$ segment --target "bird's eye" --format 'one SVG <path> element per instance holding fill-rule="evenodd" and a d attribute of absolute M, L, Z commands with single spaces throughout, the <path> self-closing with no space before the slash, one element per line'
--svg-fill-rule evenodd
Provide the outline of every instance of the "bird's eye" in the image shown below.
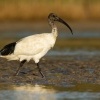
<path fill-rule="evenodd" d="M 55 15 L 52 15 L 52 17 L 55 17 Z"/>

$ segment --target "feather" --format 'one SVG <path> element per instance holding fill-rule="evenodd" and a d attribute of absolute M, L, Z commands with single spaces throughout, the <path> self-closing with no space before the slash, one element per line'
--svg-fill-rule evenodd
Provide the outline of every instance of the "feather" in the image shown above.
<path fill-rule="evenodd" d="M 8 44 L 3 47 L 0 51 L 0 54 L 4 56 L 8 55 L 13 53 L 15 48 L 16 42 L 15 42 Z"/>

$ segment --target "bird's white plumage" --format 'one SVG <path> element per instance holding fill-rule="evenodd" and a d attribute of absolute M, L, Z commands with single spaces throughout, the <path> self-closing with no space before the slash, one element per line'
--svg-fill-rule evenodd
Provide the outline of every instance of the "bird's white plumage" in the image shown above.
<path fill-rule="evenodd" d="M 41 57 L 43 57 L 54 45 L 56 40 L 57 34 L 57 30 L 58 29 L 54 28 L 52 29 L 52 33 L 45 33 L 33 35 L 26 37 L 18 41 L 15 47 L 14 53 L 10 55 L 5 56 L 1 56 L 8 59 L 9 60 L 21 60 L 19 61 L 27 60 L 27 62 L 31 60 L 32 59 L 36 62 L 34 63 L 38 63 Z"/>

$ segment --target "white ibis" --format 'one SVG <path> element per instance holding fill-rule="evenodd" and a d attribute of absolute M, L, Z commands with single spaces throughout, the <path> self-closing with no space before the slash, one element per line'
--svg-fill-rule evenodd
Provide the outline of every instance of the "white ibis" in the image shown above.
<path fill-rule="evenodd" d="M 23 38 L 16 42 L 11 43 L 3 47 L 0 51 L 0 57 L 7 58 L 5 59 L 12 60 L 18 60 L 20 61 L 20 65 L 18 69 L 15 74 L 16 75 L 18 75 L 21 67 L 22 67 L 25 62 L 29 62 L 30 60 L 34 60 L 37 66 L 38 70 L 42 77 L 44 77 L 44 76 L 40 68 L 39 63 L 40 59 L 52 48 L 53 48 L 54 45 L 56 41 L 56 39 L 58 35 L 57 26 L 56 28 L 55 21 L 56 21 L 60 22 L 67 26 L 70 30 L 72 34 L 73 34 L 72 30 L 68 24 L 63 20 L 59 17 L 53 13 L 50 13 L 48 17 L 48 20 L 50 27 L 51 25 L 52 31 L 51 33 L 45 33 L 37 34 L 25 37 L 26 38 Z"/>

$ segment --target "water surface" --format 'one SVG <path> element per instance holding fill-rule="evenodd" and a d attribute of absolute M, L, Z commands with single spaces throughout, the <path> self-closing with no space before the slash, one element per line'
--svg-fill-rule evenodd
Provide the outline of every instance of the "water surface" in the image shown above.
<path fill-rule="evenodd" d="M 51 86 L 43 85 L 19 85 L 21 86 L 17 85 L 10 85 L 0 84 L 0 100 L 100 100 L 100 85 L 83 84 L 79 84 L 74 86 L 62 87 Z"/>

